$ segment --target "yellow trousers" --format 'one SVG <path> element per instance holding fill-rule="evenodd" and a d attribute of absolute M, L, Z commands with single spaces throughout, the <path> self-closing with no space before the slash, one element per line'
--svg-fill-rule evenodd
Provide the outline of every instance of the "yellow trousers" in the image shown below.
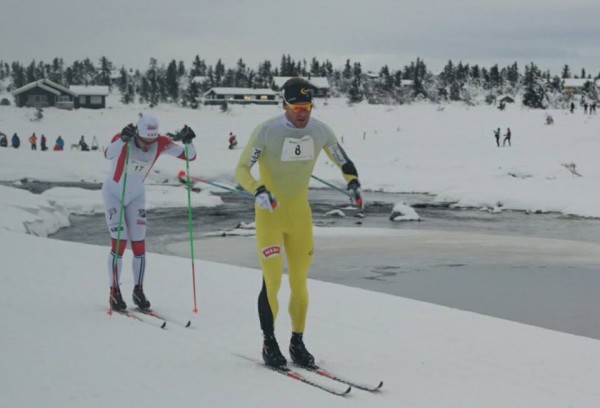
<path fill-rule="evenodd" d="M 307 284 L 308 273 L 312 263 L 313 243 L 312 215 L 310 206 L 306 197 L 299 197 L 295 199 L 278 201 L 278 206 L 273 212 L 255 207 L 256 234 L 258 254 L 263 272 L 263 285 L 258 302 L 259 316 L 263 333 L 274 333 L 274 322 L 277 316 L 279 307 L 278 298 L 278 292 L 281 286 L 283 271 L 283 253 L 287 256 L 289 281 L 291 294 L 289 305 L 289 312 L 291 319 L 293 332 L 304 333 L 309 298 Z"/>

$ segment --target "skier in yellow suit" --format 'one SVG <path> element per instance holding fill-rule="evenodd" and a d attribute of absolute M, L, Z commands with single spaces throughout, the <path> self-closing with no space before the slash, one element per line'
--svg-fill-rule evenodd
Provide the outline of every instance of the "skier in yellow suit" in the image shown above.
<path fill-rule="evenodd" d="M 285 366 L 287 362 L 280 350 L 275 337 L 274 323 L 279 309 L 278 296 L 283 274 L 283 249 L 286 253 L 291 293 L 289 311 L 292 323 L 292 334 L 289 351 L 293 363 L 305 366 L 314 366 L 314 358 L 307 350 L 303 341 L 308 303 L 307 277 L 312 261 L 313 245 L 312 214 L 308 199 L 308 186 L 313 169 L 321 150 L 325 151 L 330 160 L 340 168 L 347 183 L 349 195 L 353 203 L 363 209 L 363 203 L 357 170 L 340 145 L 332 130 L 322 122 L 310 117 L 313 106 L 310 84 L 302 78 L 292 78 L 283 85 L 283 105 L 284 113 L 261 124 L 254 130 L 239 160 L 236 170 L 236 179 L 243 188 L 255 194 L 255 213 L 257 248 L 263 274 L 263 285 L 258 300 L 258 311 L 264 338 L 262 355 L 266 365 L 277 367 Z M 256 162 L 259 166 L 259 180 L 254 179 L 250 169 Z"/>

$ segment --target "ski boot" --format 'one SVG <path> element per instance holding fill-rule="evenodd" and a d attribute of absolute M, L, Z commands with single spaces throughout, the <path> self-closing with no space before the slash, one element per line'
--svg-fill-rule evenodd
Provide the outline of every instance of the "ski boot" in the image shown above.
<path fill-rule="evenodd" d="M 313 355 L 309 353 L 304 344 L 303 339 L 303 333 L 292 333 L 289 350 L 290 355 L 291 359 L 296 365 L 309 368 L 315 368 L 315 360 Z"/>
<path fill-rule="evenodd" d="M 262 354 L 265 365 L 272 367 L 279 368 L 286 367 L 287 361 L 280 351 L 278 344 L 274 335 L 270 334 L 271 335 L 264 335 L 264 340 Z"/>
<path fill-rule="evenodd" d="M 134 288 L 132 297 L 134 302 L 140 310 L 149 310 L 151 305 L 150 303 L 144 294 L 142 285 L 135 285 Z"/>
<path fill-rule="evenodd" d="M 118 311 L 122 311 L 126 310 L 127 306 L 122 297 L 122 296 L 119 285 L 114 287 L 111 287 L 109 300 L 112 310 Z"/>

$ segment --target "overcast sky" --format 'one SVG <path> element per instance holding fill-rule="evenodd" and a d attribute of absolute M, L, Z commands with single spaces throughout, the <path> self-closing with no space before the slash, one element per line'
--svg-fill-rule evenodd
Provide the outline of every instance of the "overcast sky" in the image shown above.
<path fill-rule="evenodd" d="M 449 61 L 490 66 L 496 63 L 505 66 L 517 61 L 522 72 L 524 64 L 533 62 L 557 75 L 566 63 L 576 75 L 584 68 L 595 77 L 600 71 L 600 0 L 373 0 L 356 2 L 348 0 L 214 0 L 0 0 L 0 60 L 7 62 L 18 61 L 29 64 L 32 60 L 49 62 L 56 57 L 62 57 L 67 64 L 89 57 L 95 64 L 101 56 L 106 56 L 118 66 L 145 69 L 152 56 L 165 65 L 172 59 L 183 60 L 188 68 L 196 54 L 213 66 L 220 57 L 227 67 L 233 67 L 241 57 L 249 68 L 256 69 L 260 61 L 268 60 L 278 67 L 282 55 L 290 55 L 295 61 L 317 57 L 321 62 L 329 59 L 337 69 L 348 59 L 362 64 L 364 70 L 377 70 L 386 64 L 394 71 L 421 57 L 431 71 L 438 71 Z"/>

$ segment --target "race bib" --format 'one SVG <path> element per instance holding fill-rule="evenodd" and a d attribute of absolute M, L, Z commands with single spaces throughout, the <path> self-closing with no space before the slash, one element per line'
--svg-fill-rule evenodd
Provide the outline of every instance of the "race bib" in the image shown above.
<path fill-rule="evenodd" d="M 138 160 L 134 159 L 131 159 L 129 165 L 129 173 L 132 174 L 142 175 L 146 175 L 149 169 L 151 163 Z"/>
<path fill-rule="evenodd" d="M 312 160 L 314 157 L 314 143 L 313 139 L 310 135 L 306 135 L 300 139 L 286 138 L 283 145 L 281 159 L 283 161 L 299 161 Z"/>

